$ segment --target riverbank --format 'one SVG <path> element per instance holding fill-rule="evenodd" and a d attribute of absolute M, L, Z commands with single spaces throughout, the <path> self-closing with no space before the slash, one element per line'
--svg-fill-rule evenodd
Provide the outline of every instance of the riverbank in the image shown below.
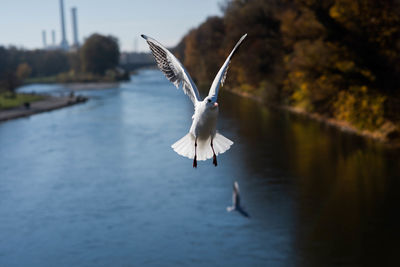
<path fill-rule="evenodd" d="M 312 119 L 338 129 L 342 131 L 346 132 L 367 138 L 380 142 L 389 147 L 396 148 L 400 148 L 400 131 L 399 127 L 391 123 L 387 123 L 383 125 L 380 129 L 375 131 L 365 130 L 361 130 L 350 124 L 349 122 L 335 119 L 316 113 L 311 113 L 299 108 L 290 106 L 270 103 L 265 101 L 261 98 L 252 94 L 238 90 L 239 89 L 228 88 L 227 91 L 237 95 L 251 99 L 256 102 L 276 109 L 287 111 L 294 114 L 311 119 Z"/>
<path fill-rule="evenodd" d="M 0 94 L 0 110 L 4 110 L 14 108 L 21 106 L 25 103 L 30 102 L 35 102 L 41 100 L 45 98 L 45 96 L 37 94 L 27 93 L 19 94 L 21 93 L 3 92 L 1 93 Z"/>
<path fill-rule="evenodd" d="M 81 83 L 79 84 L 90 83 L 115 83 L 122 82 L 130 80 L 130 74 L 122 69 L 117 70 L 119 71 L 109 71 L 104 75 L 98 75 L 90 73 L 82 73 L 66 72 L 60 73 L 56 75 L 51 76 L 37 77 L 26 79 L 24 82 L 25 85 L 30 84 L 34 84 L 38 83 L 45 84 L 52 84 L 57 83 L 70 84 Z"/>
<path fill-rule="evenodd" d="M 29 104 L 17 107 L 10 109 L 0 110 L 0 122 L 18 118 L 22 117 L 26 117 L 32 115 L 57 109 L 76 104 L 87 102 L 88 98 L 81 96 L 63 96 L 59 97 L 49 96 L 45 96 L 43 100 L 36 101 Z"/>

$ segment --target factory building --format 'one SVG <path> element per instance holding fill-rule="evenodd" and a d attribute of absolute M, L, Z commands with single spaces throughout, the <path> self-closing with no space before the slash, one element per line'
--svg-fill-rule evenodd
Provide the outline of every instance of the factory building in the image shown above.
<path fill-rule="evenodd" d="M 72 6 L 71 10 L 72 32 L 73 42 L 70 46 L 67 39 L 66 31 L 66 27 L 64 9 L 64 0 L 59 0 L 60 16 L 61 36 L 61 40 L 59 44 L 56 44 L 55 30 L 52 30 L 51 35 L 52 33 L 52 44 L 50 45 L 47 44 L 46 36 L 46 32 L 44 29 L 42 32 L 42 36 L 43 48 L 49 50 L 57 50 L 74 51 L 79 48 L 78 28 L 77 19 L 77 8 Z"/>

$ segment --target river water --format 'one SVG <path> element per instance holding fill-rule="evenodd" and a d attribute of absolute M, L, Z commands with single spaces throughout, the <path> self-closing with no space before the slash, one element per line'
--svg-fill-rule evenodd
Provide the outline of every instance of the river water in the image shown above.
<path fill-rule="evenodd" d="M 169 146 L 187 133 L 190 126 L 193 109 L 190 101 L 182 92 L 177 90 L 157 70 L 143 70 L 129 81 L 111 89 L 83 90 L 78 93 L 91 97 L 87 103 L 0 124 L 0 266 L 391 266 L 399 264 L 400 232 L 399 228 L 400 180 L 399 152 L 387 149 L 380 145 L 287 113 L 266 108 L 247 99 L 221 92 L 218 128 L 221 133 L 235 142 L 231 149 L 218 157 L 218 167 L 214 167 L 211 160 L 200 162 L 197 169 L 192 169 L 192 161 L 176 154 Z M 251 215 L 250 219 L 225 211 L 231 203 L 232 181 L 239 181 L 243 205 Z M 66 93 L 68 89 L 61 85 L 31 85 L 20 90 L 53 93 Z"/>

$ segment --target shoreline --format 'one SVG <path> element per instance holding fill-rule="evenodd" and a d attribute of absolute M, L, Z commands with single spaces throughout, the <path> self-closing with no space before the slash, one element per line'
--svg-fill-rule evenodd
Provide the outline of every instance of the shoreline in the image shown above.
<path fill-rule="evenodd" d="M 76 82 L 78 83 L 67 83 L 61 84 L 70 90 L 74 91 L 89 90 L 104 90 L 108 89 L 119 88 L 120 86 L 120 82 L 94 82 L 82 83 Z"/>
<path fill-rule="evenodd" d="M 0 122 L 6 121 L 19 118 L 31 116 L 32 115 L 50 111 L 77 104 L 86 102 L 89 98 L 81 96 L 72 96 L 74 97 L 66 96 L 57 97 L 53 96 L 46 96 L 45 99 L 37 101 L 30 103 L 30 107 L 28 108 L 21 106 L 12 109 L 0 110 Z"/>
<path fill-rule="evenodd" d="M 400 137 L 393 139 L 388 138 L 388 134 L 384 134 L 377 131 L 361 130 L 358 129 L 346 121 L 338 120 L 334 118 L 330 118 L 317 113 L 311 113 L 295 107 L 290 106 L 271 103 L 266 102 L 256 96 L 249 93 L 240 91 L 232 88 L 228 88 L 227 91 L 242 97 L 248 98 L 258 103 L 278 110 L 285 111 L 310 119 L 311 119 L 335 128 L 341 131 L 356 135 L 361 137 L 370 139 L 379 142 L 384 145 L 391 148 L 400 148 Z"/>

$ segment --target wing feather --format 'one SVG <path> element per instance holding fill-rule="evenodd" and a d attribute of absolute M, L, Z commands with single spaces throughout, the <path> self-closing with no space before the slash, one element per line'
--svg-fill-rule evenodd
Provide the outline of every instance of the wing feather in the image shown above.
<path fill-rule="evenodd" d="M 233 206 L 238 207 L 236 206 L 240 206 L 240 202 L 239 187 L 238 183 L 235 180 L 233 187 L 233 197 L 232 195 L 233 201 Z"/>
<path fill-rule="evenodd" d="M 212 98 L 214 102 L 215 101 L 217 100 L 219 87 L 224 85 L 227 76 L 227 72 L 229 67 L 230 61 L 235 52 L 241 44 L 245 38 L 246 38 L 247 34 L 244 34 L 237 43 L 229 55 L 219 71 L 214 79 L 209 92 L 208 96 Z"/>
<path fill-rule="evenodd" d="M 164 74 L 168 80 L 174 84 L 178 89 L 181 85 L 184 92 L 192 101 L 195 106 L 197 102 L 201 101 L 199 95 L 197 88 L 190 76 L 183 66 L 175 56 L 157 41 L 154 39 L 144 35 L 141 35 L 147 42 L 154 57 L 158 67 Z"/>

